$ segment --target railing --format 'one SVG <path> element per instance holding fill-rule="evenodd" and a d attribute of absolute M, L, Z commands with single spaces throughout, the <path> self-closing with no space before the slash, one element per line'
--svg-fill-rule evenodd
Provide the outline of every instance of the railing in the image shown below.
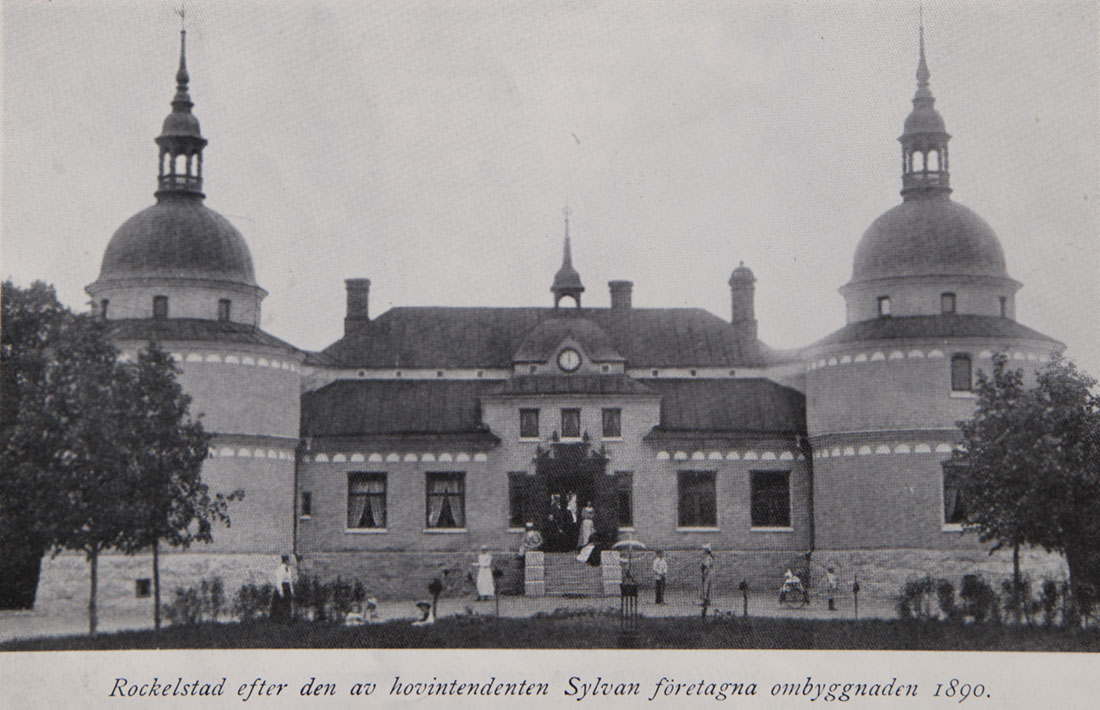
<path fill-rule="evenodd" d="M 159 188 L 163 190 L 180 190 L 201 191 L 202 187 L 202 178 L 197 176 L 173 174 L 160 175 L 158 182 Z"/>

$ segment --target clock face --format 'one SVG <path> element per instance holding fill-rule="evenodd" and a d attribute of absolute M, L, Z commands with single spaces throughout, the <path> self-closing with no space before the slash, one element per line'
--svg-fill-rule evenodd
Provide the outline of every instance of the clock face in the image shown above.
<path fill-rule="evenodd" d="M 565 348 L 559 354 L 557 360 L 560 369 L 566 372 L 574 372 L 580 367 L 581 361 L 581 356 L 577 351 L 571 348 Z"/>

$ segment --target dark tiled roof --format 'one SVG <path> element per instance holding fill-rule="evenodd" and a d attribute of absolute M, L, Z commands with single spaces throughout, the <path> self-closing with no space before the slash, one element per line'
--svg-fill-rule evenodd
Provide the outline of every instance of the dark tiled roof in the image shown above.
<path fill-rule="evenodd" d="M 392 309 L 322 351 L 348 367 L 409 368 L 507 368 L 527 336 L 538 324 L 551 319 L 577 317 L 591 320 L 608 335 L 613 348 L 625 358 L 630 367 L 742 366 L 760 363 L 758 343 L 742 335 L 726 321 L 702 309 L 680 308 L 652 309 L 602 309 L 405 307 Z"/>
<path fill-rule="evenodd" d="M 499 382 L 485 381 L 372 380 L 336 381 L 320 389 L 304 394 L 301 401 L 301 435 L 314 437 L 479 434 L 487 433 L 482 425 L 479 397 L 500 386 Z"/>
<path fill-rule="evenodd" d="M 626 375 L 603 375 L 596 374 L 563 376 L 549 375 L 527 375 L 514 377 L 501 384 L 494 394 L 513 395 L 536 394 L 632 394 L 651 395 L 655 393 L 643 384 Z"/>
<path fill-rule="evenodd" d="M 904 339 L 973 337 L 1041 340 L 1057 343 L 1057 341 L 1011 319 L 987 316 L 957 314 L 951 315 L 946 314 L 927 316 L 893 316 L 877 318 L 849 324 L 819 341 L 810 347 L 853 342 Z"/>
<path fill-rule="evenodd" d="M 543 362 L 548 360 L 557 346 L 567 337 L 576 341 L 583 347 L 590 358 L 598 362 L 615 361 L 623 361 L 623 356 L 616 351 L 608 334 L 591 320 L 576 317 L 546 319 L 529 332 L 514 355 L 515 360 L 521 362 Z"/>
<path fill-rule="evenodd" d="M 721 434 L 726 433 L 769 435 L 797 435 L 806 433 L 805 398 L 800 392 L 764 379 L 699 380 L 695 379 L 655 379 L 646 381 L 646 386 L 661 395 L 660 423 L 648 437 L 674 436 L 680 434 L 705 433 Z"/>
<path fill-rule="evenodd" d="M 112 339 L 124 341 L 190 342 L 211 342 L 248 345 L 258 345 L 296 352 L 300 352 L 297 348 L 253 326 L 234 322 L 179 318 L 160 319 L 124 319 L 108 321 L 108 334 Z"/>

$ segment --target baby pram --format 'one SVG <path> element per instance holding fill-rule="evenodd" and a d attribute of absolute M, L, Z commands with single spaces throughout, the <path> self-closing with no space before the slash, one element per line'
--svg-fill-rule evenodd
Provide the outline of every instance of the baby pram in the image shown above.
<path fill-rule="evenodd" d="M 788 569 L 785 575 L 784 581 L 780 587 L 778 600 L 780 604 L 793 604 L 800 603 L 804 605 L 809 604 L 809 596 L 800 578 Z"/>

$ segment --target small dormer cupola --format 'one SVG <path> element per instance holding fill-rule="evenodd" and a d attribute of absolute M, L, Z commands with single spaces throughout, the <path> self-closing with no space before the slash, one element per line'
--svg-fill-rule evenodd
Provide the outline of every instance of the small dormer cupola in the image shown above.
<path fill-rule="evenodd" d="M 948 143 L 951 136 L 946 132 L 943 118 L 934 107 L 935 100 L 929 88 L 930 73 L 925 56 L 924 27 L 922 21 L 919 32 L 919 61 L 916 75 L 917 87 L 913 100 L 913 109 L 905 121 L 903 135 L 899 137 L 903 151 L 903 185 L 901 193 L 904 200 L 935 198 L 944 198 L 950 194 Z"/>
<path fill-rule="evenodd" d="M 550 291 L 554 294 L 554 307 L 558 308 L 562 297 L 569 297 L 573 299 L 578 309 L 581 305 L 581 295 L 585 289 L 581 281 L 579 274 L 572 265 L 569 227 L 569 211 L 568 207 L 563 210 L 565 228 L 563 258 L 562 265 L 555 275 Z"/>
<path fill-rule="evenodd" d="M 176 78 L 177 84 L 176 93 L 171 103 L 172 111 L 164 121 L 161 133 L 155 140 L 159 148 L 158 199 L 168 196 L 185 196 L 200 199 L 204 196 L 202 192 L 202 152 L 208 141 L 202 137 L 198 120 L 192 112 L 193 103 L 189 94 L 189 76 L 186 65 L 186 30 L 181 30 L 180 60 Z"/>

